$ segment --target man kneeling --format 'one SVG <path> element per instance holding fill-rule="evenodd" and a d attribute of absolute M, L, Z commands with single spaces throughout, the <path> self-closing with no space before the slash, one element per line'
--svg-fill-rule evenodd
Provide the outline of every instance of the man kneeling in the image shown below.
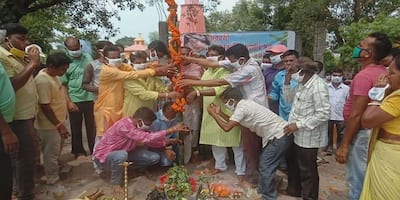
<path fill-rule="evenodd" d="M 94 152 L 94 161 L 102 168 L 111 171 L 111 183 L 113 186 L 113 192 L 119 194 L 123 191 L 121 187 L 123 176 L 123 168 L 120 164 L 127 161 L 133 162 L 133 167 L 144 167 L 156 164 L 160 161 L 160 156 L 156 153 L 143 148 L 137 148 L 138 145 L 143 145 L 156 148 L 165 147 L 166 145 L 178 143 L 179 139 L 166 139 L 166 135 L 172 134 L 178 131 L 188 132 L 187 128 L 182 122 L 170 128 L 153 133 L 149 132 L 149 127 L 156 118 L 156 117 L 152 110 L 145 107 L 140 107 L 132 117 L 123 118 L 118 121 L 106 131 L 103 137 L 96 146 Z M 175 154 L 169 154 L 172 156 Z"/>

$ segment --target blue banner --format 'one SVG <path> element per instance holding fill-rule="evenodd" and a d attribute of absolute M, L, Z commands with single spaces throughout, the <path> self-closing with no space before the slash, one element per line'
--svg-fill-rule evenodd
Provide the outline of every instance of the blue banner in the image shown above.
<path fill-rule="evenodd" d="M 268 31 L 266 32 L 227 32 L 205 33 L 192 33 L 182 34 L 181 38 L 184 45 L 189 47 L 201 55 L 205 55 L 206 52 L 209 46 L 214 45 L 221 45 L 226 49 L 235 44 L 240 43 L 246 45 L 250 52 L 250 56 L 256 59 L 261 59 L 267 49 L 268 48 L 273 45 L 280 44 L 286 45 L 290 49 L 295 49 L 295 32 L 291 31 Z"/>

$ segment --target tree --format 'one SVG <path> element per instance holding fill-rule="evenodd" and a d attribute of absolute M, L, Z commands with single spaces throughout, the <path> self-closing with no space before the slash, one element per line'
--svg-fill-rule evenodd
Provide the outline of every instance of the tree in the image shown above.
<path fill-rule="evenodd" d="M 340 31 L 345 42 L 344 42 L 342 46 L 338 49 L 341 55 L 340 59 L 340 63 L 345 66 L 351 67 L 358 66 L 354 59 L 351 58 L 352 52 L 354 47 L 358 46 L 359 42 L 369 34 L 377 31 L 385 33 L 391 38 L 392 42 L 396 42 L 400 41 L 400 17 L 396 16 L 389 16 L 385 14 L 380 14 L 369 24 L 368 19 L 364 18 L 360 19 L 357 23 L 352 23 L 351 25 L 341 28 Z"/>
<path fill-rule="evenodd" d="M 156 31 L 152 32 L 150 32 L 148 36 L 149 40 L 149 42 L 151 42 L 155 40 L 159 40 L 159 33 Z"/>
<path fill-rule="evenodd" d="M 120 44 L 124 46 L 125 47 L 131 46 L 134 42 L 134 39 L 136 38 L 132 37 L 127 36 L 123 37 L 119 39 L 118 38 L 115 42 L 116 44 Z"/>

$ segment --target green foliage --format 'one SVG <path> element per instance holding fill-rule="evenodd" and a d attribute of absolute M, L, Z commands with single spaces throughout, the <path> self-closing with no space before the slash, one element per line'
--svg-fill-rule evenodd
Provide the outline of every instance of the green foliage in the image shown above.
<path fill-rule="evenodd" d="M 351 58 L 352 50 L 353 52 L 354 47 L 358 46 L 359 42 L 363 39 L 369 34 L 377 31 L 386 33 L 390 37 L 392 41 L 397 41 L 400 37 L 400 19 L 397 17 L 388 16 L 384 14 L 379 14 L 375 19 L 375 20 L 368 24 L 368 19 L 362 19 L 358 22 L 342 28 L 340 29 L 343 36 L 345 42 L 339 49 L 341 56 L 340 62 L 344 65 L 353 66 L 357 65 L 354 59 Z"/>
<path fill-rule="evenodd" d="M 159 40 L 159 33 L 156 31 L 152 32 L 150 32 L 148 36 L 149 40 L 149 42 L 156 41 L 154 40 Z"/>
<path fill-rule="evenodd" d="M 333 53 L 329 51 L 325 51 L 324 54 L 324 67 L 325 71 L 333 71 L 331 70 L 338 68 L 342 68 L 339 65 L 339 60 L 334 57 Z"/>
<path fill-rule="evenodd" d="M 169 198 L 170 199 L 181 199 L 185 197 L 186 197 L 192 193 L 191 186 L 189 182 L 189 178 L 190 178 L 188 171 L 182 166 L 174 166 L 167 171 L 168 178 L 165 184 L 164 190 Z"/>
<path fill-rule="evenodd" d="M 115 44 L 119 44 L 124 46 L 125 47 L 131 46 L 134 42 L 134 39 L 136 38 L 132 37 L 125 36 L 125 37 L 120 38 L 115 41 Z"/>

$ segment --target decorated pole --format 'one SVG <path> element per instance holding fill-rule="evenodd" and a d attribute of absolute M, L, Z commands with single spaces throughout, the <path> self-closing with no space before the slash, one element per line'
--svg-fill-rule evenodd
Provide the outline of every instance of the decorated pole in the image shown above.
<path fill-rule="evenodd" d="M 169 13 L 167 21 L 168 25 L 168 29 L 172 36 L 168 44 L 169 51 L 171 55 L 173 62 L 174 65 L 178 67 L 178 72 L 176 76 L 172 78 L 172 81 L 174 85 L 174 91 L 176 91 L 182 93 L 184 92 L 183 88 L 179 87 L 177 84 L 183 77 L 183 68 L 181 54 L 181 44 L 180 33 L 178 28 L 176 24 L 177 20 L 177 10 L 178 6 L 176 2 L 173 0 L 165 0 L 169 7 L 168 9 Z M 174 103 L 172 106 L 173 109 L 178 112 L 183 112 L 186 101 L 184 97 L 180 98 L 176 98 Z"/>
<path fill-rule="evenodd" d="M 122 165 L 124 168 L 124 200 L 128 200 L 128 168 L 130 164 L 131 166 L 132 162 L 124 162 L 119 165 Z"/>

